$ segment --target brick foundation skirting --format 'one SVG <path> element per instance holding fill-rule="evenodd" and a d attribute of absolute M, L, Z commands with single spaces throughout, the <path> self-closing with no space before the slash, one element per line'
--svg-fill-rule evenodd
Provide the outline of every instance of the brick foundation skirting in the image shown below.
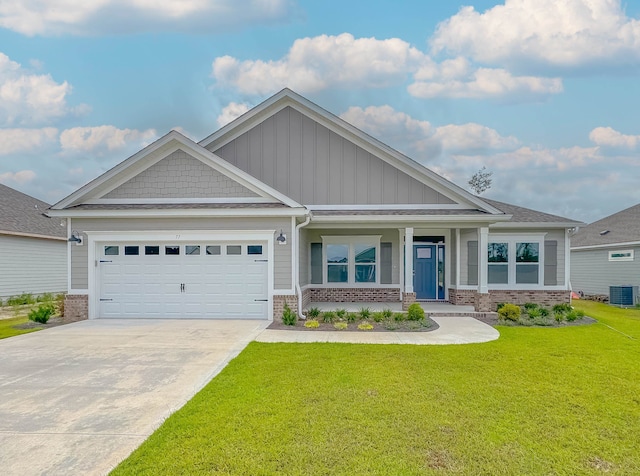
<path fill-rule="evenodd" d="M 298 308 L 298 301 L 296 295 L 273 295 L 273 321 L 281 321 L 284 309 L 285 302 L 289 307 L 289 308 L 295 312 L 297 312 Z"/>
<path fill-rule="evenodd" d="M 490 290 L 488 294 L 481 295 L 474 290 L 465 290 L 449 289 L 449 302 L 455 305 L 473 305 L 476 311 L 483 312 L 496 311 L 498 303 L 510 303 L 521 305 L 530 302 L 548 307 L 562 303 L 570 303 L 570 291 L 560 290 Z"/>
<path fill-rule="evenodd" d="M 400 290 L 395 288 L 308 288 L 310 302 L 376 302 L 401 301 Z"/>
<path fill-rule="evenodd" d="M 65 296 L 63 322 L 74 322 L 88 319 L 88 295 L 68 295 Z"/>
<path fill-rule="evenodd" d="M 416 293 L 404 293 L 403 291 L 402 296 L 402 309 L 403 311 L 407 311 L 410 305 L 416 302 Z"/>

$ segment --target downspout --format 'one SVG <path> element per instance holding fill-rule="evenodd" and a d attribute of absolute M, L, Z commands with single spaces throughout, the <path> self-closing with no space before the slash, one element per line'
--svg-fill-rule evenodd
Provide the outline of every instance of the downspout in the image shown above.
<path fill-rule="evenodd" d="M 297 308 L 297 314 L 300 319 L 305 320 L 306 316 L 302 312 L 302 302 L 303 302 L 299 276 L 299 261 L 300 253 L 299 255 L 300 245 L 300 229 L 306 226 L 310 223 L 311 219 L 311 214 L 307 213 L 305 221 L 299 224 L 295 228 L 295 247 L 294 252 L 295 262 L 294 266 L 295 282 L 295 291 L 296 289 L 298 303 Z"/>

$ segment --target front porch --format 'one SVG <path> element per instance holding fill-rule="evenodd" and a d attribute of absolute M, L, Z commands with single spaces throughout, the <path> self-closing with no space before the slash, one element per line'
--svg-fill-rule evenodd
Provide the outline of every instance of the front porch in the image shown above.
<path fill-rule="evenodd" d="M 394 301 L 389 301 L 385 302 L 312 302 L 304 309 L 317 308 L 321 311 L 334 311 L 338 309 L 343 309 L 349 312 L 357 312 L 363 308 L 367 308 L 372 312 L 380 312 L 386 309 L 396 312 L 402 312 L 402 302 Z M 474 306 L 464 305 L 455 305 L 448 302 L 418 302 L 428 315 L 467 315 L 475 313 Z"/>

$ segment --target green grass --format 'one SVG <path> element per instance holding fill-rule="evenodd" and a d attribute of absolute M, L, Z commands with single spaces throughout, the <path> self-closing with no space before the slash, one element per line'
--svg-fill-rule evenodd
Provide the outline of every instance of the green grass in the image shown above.
<path fill-rule="evenodd" d="M 16 317 L 18 318 L 2 319 L 0 321 L 0 339 L 2 339 L 14 336 L 41 330 L 41 328 L 21 329 L 15 329 L 14 326 L 22 324 L 29 322 L 29 319 L 26 317 Z"/>
<path fill-rule="evenodd" d="M 182 409 L 172 416 L 138 449 L 114 471 L 113 475 L 140 474 L 238 474 L 257 475 L 280 474 L 385 474 L 396 475 L 451 474 L 640 474 L 640 310 L 623 311 L 597 304 L 580 302 L 578 306 L 602 322 L 591 325 L 559 328 L 500 327 L 501 339 L 487 344 L 451 346 L 312 344 L 251 344 Z"/>

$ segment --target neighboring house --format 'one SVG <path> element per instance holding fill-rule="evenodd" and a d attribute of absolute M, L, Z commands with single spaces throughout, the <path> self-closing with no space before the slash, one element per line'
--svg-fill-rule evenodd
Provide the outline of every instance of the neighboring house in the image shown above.
<path fill-rule="evenodd" d="M 571 273 L 571 282 L 574 292 L 582 292 L 587 295 L 609 295 L 609 286 L 626 285 L 640 286 L 640 203 L 614 214 L 581 228 L 572 237 L 571 258 L 572 262 Z"/>
<path fill-rule="evenodd" d="M 48 292 L 56 293 L 66 291 L 68 287 L 67 278 L 67 232 L 65 220 L 44 215 L 50 205 L 4 185 L 0 184 L 0 299 L 24 293 L 40 294 Z"/>
<path fill-rule="evenodd" d="M 480 311 L 494 310 L 498 302 L 569 302 L 569 231 L 579 222 L 473 196 L 461 188 L 286 88 L 197 144 L 174 130 L 53 206 L 49 215 L 69 218 L 71 231 L 83 238 L 83 245 L 70 244 L 71 280 L 67 309 L 90 317 L 279 318 L 285 301 L 295 310 L 320 301 L 361 302 L 402 301 L 404 308 L 417 299 L 472 305 Z"/>

